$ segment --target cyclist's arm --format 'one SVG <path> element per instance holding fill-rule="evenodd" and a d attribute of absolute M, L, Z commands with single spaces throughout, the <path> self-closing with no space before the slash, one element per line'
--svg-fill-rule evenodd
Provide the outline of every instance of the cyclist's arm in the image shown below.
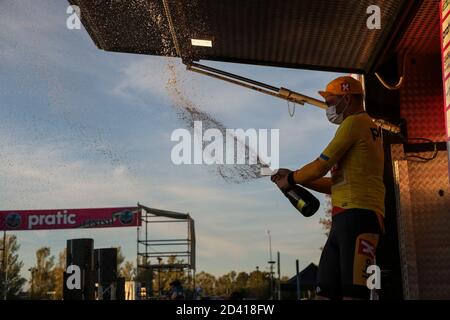
<path fill-rule="evenodd" d="M 357 140 L 357 136 L 356 132 L 352 131 L 352 119 L 348 119 L 348 121 L 344 121 L 338 129 L 334 138 L 320 156 L 319 158 L 299 169 L 294 172 L 293 179 L 295 183 L 303 185 L 314 182 L 319 179 L 325 176 L 330 169 L 334 166 Z"/>
<path fill-rule="evenodd" d="M 294 172 L 293 178 L 295 183 L 303 185 L 307 183 L 310 183 L 319 179 L 325 176 L 329 170 L 326 162 L 318 158 L 312 162 L 299 169 Z"/>
<path fill-rule="evenodd" d="M 309 182 L 303 183 L 302 185 L 307 188 L 321 193 L 327 194 L 331 194 L 331 190 L 332 182 L 330 177 L 323 177 L 316 180 Z"/>

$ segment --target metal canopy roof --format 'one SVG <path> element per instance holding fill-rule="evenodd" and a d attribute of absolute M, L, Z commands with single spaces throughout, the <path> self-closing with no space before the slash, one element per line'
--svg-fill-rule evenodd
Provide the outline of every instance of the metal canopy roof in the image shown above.
<path fill-rule="evenodd" d="M 418 1 L 406 0 L 231 0 L 224 1 L 212 0 L 166 0 L 168 5 L 183 60 L 189 61 L 201 59 L 275 66 L 333 71 L 366 73 L 372 70 L 384 47 L 405 16 Z M 78 5 L 81 10 L 81 20 L 98 48 L 109 51 L 168 56 L 177 56 L 162 0 L 69 0 L 70 4 Z M 369 30 L 366 23 L 369 16 L 366 9 L 371 5 L 378 5 L 381 9 L 381 30 Z M 195 47 L 191 45 L 191 38 L 212 40 L 212 47 Z"/>

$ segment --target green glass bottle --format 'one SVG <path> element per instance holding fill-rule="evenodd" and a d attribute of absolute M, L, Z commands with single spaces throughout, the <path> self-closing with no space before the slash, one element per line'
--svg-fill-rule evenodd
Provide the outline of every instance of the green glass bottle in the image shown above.
<path fill-rule="evenodd" d="M 320 206 L 320 201 L 312 194 L 304 188 L 298 185 L 293 185 L 286 191 L 284 193 L 291 203 L 303 216 L 308 217 L 312 216 L 316 213 Z"/>

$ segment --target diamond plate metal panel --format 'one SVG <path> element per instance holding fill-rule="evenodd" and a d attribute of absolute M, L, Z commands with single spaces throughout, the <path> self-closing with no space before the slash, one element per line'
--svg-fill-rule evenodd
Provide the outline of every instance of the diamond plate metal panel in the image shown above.
<path fill-rule="evenodd" d="M 409 137 L 416 137 L 427 138 L 436 141 L 446 141 L 445 120 L 443 111 L 442 77 L 440 54 L 435 55 L 425 55 L 411 56 L 407 62 L 404 86 L 400 91 L 400 96 L 401 106 L 400 111 L 401 117 L 406 119 Z"/>
<path fill-rule="evenodd" d="M 418 12 L 415 16 L 410 26 L 398 45 L 397 51 L 401 51 L 406 49 L 413 54 L 427 54 L 440 52 L 439 26 L 440 22 L 439 11 L 439 1 L 433 0 L 424 0 Z"/>
<path fill-rule="evenodd" d="M 399 243 L 401 255 L 405 292 L 405 298 L 414 299 L 450 299 L 450 191 L 448 179 L 448 163 L 447 152 L 439 152 L 436 159 L 426 162 L 404 160 L 403 147 L 397 145 L 392 147 L 392 153 L 397 187 L 399 234 Z M 423 153 L 422 156 L 429 156 L 431 153 Z"/>
<path fill-rule="evenodd" d="M 413 206 L 411 200 L 411 196 L 408 169 L 408 161 L 404 160 L 403 145 L 392 145 L 391 150 L 393 165 L 398 212 L 397 216 L 398 236 L 403 285 L 403 295 L 405 299 L 418 299 L 419 295 L 419 288 L 416 249 L 414 236 L 413 213 Z"/>
<path fill-rule="evenodd" d="M 420 296 L 424 299 L 450 299 L 450 204 L 448 176 L 448 158 L 446 152 L 440 152 L 435 160 L 426 163 L 416 162 L 409 162 L 409 168 L 410 184 L 413 206 L 413 218 L 415 230 L 415 237 L 417 252 L 419 257 L 418 262 L 420 290 Z M 444 191 L 444 196 L 439 196 L 439 190 Z"/>
<path fill-rule="evenodd" d="M 368 72 L 380 50 L 390 35 L 391 30 L 405 12 L 409 0 L 267 0 L 167 0 L 183 56 L 203 59 L 299 68 L 309 68 L 331 70 Z M 71 4 L 78 5 L 81 9 L 81 20 L 94 41 L 101 49 L 113 51 L 171 56 L 175 54 L 171 35 L 167 26 L 167 19 L 161 0 L 69 0 Z M 369 29 L 366 24 L 369 17 L 367 10 L 370 5 L 379 5 L 382 27 L 378 29 Z M 191 46 L 190 38 L 212 39 L 213 43 L 212 49 Z"/>

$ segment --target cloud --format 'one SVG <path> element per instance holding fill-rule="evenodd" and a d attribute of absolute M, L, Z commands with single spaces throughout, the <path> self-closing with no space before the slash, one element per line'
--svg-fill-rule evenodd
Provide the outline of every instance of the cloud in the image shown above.
<path fill-rule="evenodd" d="M 31 5 L 29 1 L 23 0 L 16 0 L 12 1 L 2 1 L 0 4 L 0 34 L 2 41 L 0 45 L 3 63 L 7 62 L 16 64 L 35 63 L 40 59 L 44 59 L 62 65 L 63 61 L 67 60 L 58 44 L 49 34 L 59 36 L 58 28 L 61 30 L 66 29 L 65 22 L 68 16 L 65 12 L 66 7 L 62 6 L 56 6 L 52 3 L 43 1 L 39 1 L 39 5 Z M 26 55 L 29 59 L 23 60 Z"/>
<path fill-rule="evenodd" d="M 111 94 L 122 98 L 126 100 L 136 101 L 134 97 L 136 92 L 142 92 L 150 95 L 167 103 L 168 101 L 165 85 L 169 79 L 167 74 L 164 60 L 156 58 L 157 59 L 140 59 L 136 61 L 130 62 L 127 66 L 120 69 L 121 76 L 119 81 L 111 90 Z"/>
<path fill-rule="evenodd" d="M 147 59 L 141 59 L 131 62 L 121 70 L 121 79 L 115 87 L 111 90 L 111 94 L 133 103 L 144 100 L 139 95 L 147 95 L 158 101 L 169 105 L 174 103 L 173 91 L 176 90 L 182 94 L 184 100 L 190 102 L 199 109 L 227 122 L 238 123 L 237 119 L 245 117 L 250 114 L 260 114 L 263 109 L 263 105 L 267 105 L 268 101 L 273 103 L 273 98 L 232 84 L 187 71 L 179 59 L 169 58 L 152 57 Z"/>
<path fill-rule="evenodd" d="M 241 243 L 225 238 L 204 233 L 197 236 L 197 240 L 199 244 L 198 253 L 200 259 L 221 259 L 219 260 L 230 258 L 234 260 L 241 259 L 248 251 L 243 247 Z"/>
<path fill-rule="evenodd" d="M 12 140 L 3 134 L 2 138 L 3 142 L 14 141 L 15 144 L 7 143 L 0 145 L 0 149 L 3 155 L 0 165 L 0 172 L 3 203 L 7 203 L 17 209 L 24 206 L 38 208 L 60 206 L 77 206 L 89 203 L 117 203 L 121 201 L 134 203 L 137 196 L 142 195 L 138 181 L 131 176 L 125 166 L 112 164 L 70 159 L 70 156 L 73 152 L 70 145 L 42 145 L 38 146 L 32 145 L 22 145 L 19 140 Z"/>
<path fill-rule="evenodd" d="M 240 207 L 251 206 L 254 202 L 254 201 L 239 193 L 228 190 L 228 192 L 222 188 L 220 188 L 213 186 L 200 186 L 198 187 L 185 183 L 186 184 L 170 185 L 163 187 L 163 189 L 166 193 L 171 195 L 175 197 L 178 201 L 182 202 L 199 203 L 207 201 L 209 205 L 219 205 L 227 202 L 230 198 L 230 193 L 235 193 L 233 196 L 233 206 Z"/>

